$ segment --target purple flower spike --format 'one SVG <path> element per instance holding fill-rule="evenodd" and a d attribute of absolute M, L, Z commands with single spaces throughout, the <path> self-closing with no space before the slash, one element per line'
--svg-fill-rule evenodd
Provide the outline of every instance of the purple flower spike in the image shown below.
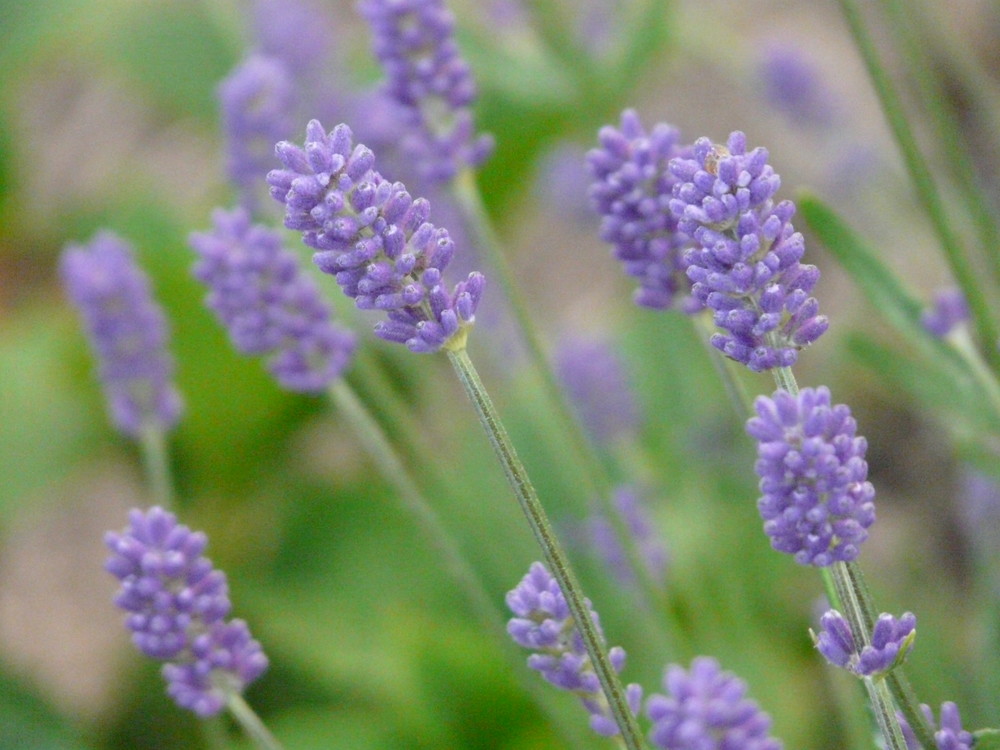
<path fill-rule="evenodd" d="M 413 199 L 402 183 L 388 181 L 373 169 L 374 154 L 361 143 L 354 147 L 351 129 L 343 123 L 327 134 L 316 119 L 308 123 L 304 148 L 282 141 L 275 149 L 286 168 L 268 173 L 272 196 L 286 205 L 285 226 L 302 232 L 305 243 L 317 250 L 313 260 L 323 272 L 333 275 L 347 296 L 354 298 L 358 308 L 384 310 L 390 319 L 377 324 L 374 332 L 383 339 L 403 343 L 415 352 L 434 352 L 446 348 L 461 348 L 486 284 L 483 275 L 474 272 L 448 292 L 441 277 L 455 249 L 448 231 L 429 223 L 430 207 L 426 199 Z"/>
<path fill-rule="evenodd" d="M 666 550 L 658 537 L 639 493 L 632 487 L 622 486 L 615 489 L 613 501 L 616 508 L 634 540 L 646 569 L 654 581 L 662 585 L 664 581 L 668 559 Z M 594 546 L 615 575 L 623 582 L 629 584 L 634 583 L 634 575 L 626 553 L 611 522 L 603 515 L 598 514 L 590 519 L 589 527 Z"/>
<path fill-rule="evenodd" d="M 602 146 L 587 153 L 587 162 L 595 181 L 590 189 L 591 204 L 602 219 L 601 238 L 613 245 L 615 257 L 623 263 L 625 273 L 639 281 L 640 287 L 635 293 L 635 303 L 653 309 L 678 308 L 689 313 L 700 310 L 703 304 L 690 296 L 691 285 L 686 275 L 685 249 L 690 246 L 691 238 L 679 229 L 677 220 L 670 210 L 670 203 L 677 178 L 667 169 L 670 159 L 690 154 L 690 147 L 680 144 L 679 130 L 660 122 L 647 134 L 635 110 L 627 110 L 622 113 L 620 130 L 606 125 L 598 135 Z"/>
<path fill-rule="evenodd" d="M 937 750 L 970 750 L 973 746 L 974 738 L 972 734 L 962 728 L 960 715 L 957 705 L 952 702 L 943 702 L 940 711 L 941 724 L 934 734 L 935 743 Z M 921 750 L 921 746 L 911 728 L 901 714 L 897 714 L 900 725 L 908 750 Z M 931 727 L 935 727 L 933 714 L 929 706 L 921 703 L 921 709 Z"/>
<path fill-rule="evenodd" d="M 372 29 L 374 53 L 383 67 L 386 77 L 384 88 L 388 97 L 397 103 L 408 128 L 403 147 L 415 160 L 423 176 L 434 181 L 448 181 L 467 166 L 478 166 L 487 158 L 492 148 L 492 139 L 487 136 L 475 136 L 470 106 L 477 96 L 476 87 L 469 67 L 461 57 L 454 36 L 454 18 L 442 0 L 362 0 L 358 7 Z"/>
<path fill-rule="evenodd" d="M 898 619 L 888 614 L 881 614 L 874 627 L 869 644 L 859 650 L 846 620 L 837 610 L 830 610 L 821 617 L 821 630 L 815 641 L 818 649 L 830 663 L 863 677 L 874 677 L 883 675 L 903 662 L 912 648 L 915 636 L 916 617 L 911 613 L 905 613 Z"/>
<path fill-rule="evenodd" d="M 99 371 L 114 424 L 128 436 L 137 437 L 146 429 L 167 430 L 175 425 L 181 413 L 181 399 L 172 382 L 173 362 L 166 350 L 167 324 L 162 311 L 152 298 L 148 279 L 136 263 L 130 245 L 111 232 L 100 232 L 87 246 L 69 245 L 63 253 L 60 264 L 60 272 L 67 294 L 80 313 L 99 364 Z"/>
<path fill-rule="evenodd" d="M 576 694 L 590 714 L 590 727 L 601 736 L 616 736 L 619 731 L 579 632 L 575 625 L 567 603 L 558 584 L 541 562 L 535 562 L 517 587 L 506 595 L 507 605 L 516 616 L 508 622 L 508 632 L 516 643 L 536 652 L 529 657 L 527 666 L 541 673 L 547 681 L 559 688 Z M 642 686 L 631 684 L 626 687 L 626 698 L 633 715 L 638 713 L 642 697 Z M 608 654 L 615 671 L 620 673 L 625 661 L 625 651 L 619 647 L 613 647 Z M 598 616 L 588 602 L 593 622 L 603 643 Z"/>
<path fill-rule="evenodd" d="M 264 226 L 252 224 L 247 210 L 241 208 L 231 211 L 216 210 L 213 214 L 214 230 L 209 233 L 193 233 L 188 240 L 200 257 L 194 268 L 194 275 L 210 289 L 206 302 L 227 329 L 236 348 L 244 354 L 270 354 L 269 369 L 283 387 L 293 391 L 319 393 L 341 374 L 352 358 L 356 342 L 353 334 L 332 323 L 330 310 L 312 280 L 300 271 L 297 257 L 282 246 L 280 235 Z"/>
<path fill-rule="evenodd" d="M 224 131 L 227 144 L 227 172 L 232 182 L 239 188 L 243 205 L 254 207 L 259 196 L 260 179 L 271 164 L 274 143 L 289 136 L 293 131 L 292 117 L 295 101 L 295 82 L 285 64 L 277 58 L 261 55 L 252 55 L 244 60 L 223 80 L 218 89 Z"/>
<path fill-rule="evenodd" d="M 866 439 L 856 436 L 856 423 L 846 405 L 832 405 L 829 388 L 803 389 L 797 397 L 779 389 L 772 398 L 761 396 L 754 402 L 757 416 L 748 420 L 746 428 L 749 435 L 758 441 L 758 459 L 754 468 L 760 478 L 758 507 L 773 549 L 793 555 L 800 564 L 822 567 L 855 559 L 871 525 L 875 521 L 874 489 L 867 480 Z"/>
<path fill-rule="evenodd" d="M 167 662 L 163 668 L 168 693 L 178 705 L 203 717 L 214 715 L 224 708 L 230 695 L 239 693 L 266 670 L 268 662 L 258 643 L 252 639 L 245 623 L 241 620 L 223 621 L 231 609 L 226 578 L 202 554 L 207 542 L 206 536 L 177 523 L 176 516 L 157 507 L 145 511 L 136 508 L 130 512 L 130 526 L 120 533 L 109 532 L 104 540 L 111 553 L 104 568 L 123 583 L 114 603 L 127 612 L 126 625 L 137 648 L 149 657 Z"/>
<path fill-rule="evenodd" d="M 620 354 L 607 341 L 578 339 L 571 339 L 560 345 L 555 354 L 555 369 L 587 431 L 598 444 L 607 445 L 634 434 L 639 424 L 639 409 Z"/>
<path fill-rule="evenodd" d="M 923 313 L 921 317 L 922 324 L 926 330 L 936 337 L 943 338 L 952 332 L 957 326 L 969 320 L 970 314 L 968 304 L 961 290 L 954 288 L 941 289 L 935 293 L 932 306 Z"/>
<path fill-rule="evenodd" d="M 768 152 L 761 147 L 748 152 L 744 133 L 733 132 L 724 148 L 703 137 L 694 144 L 692 156 L 672 159 L 669 168 L 676 180 L 670 207 L 676 217 L 678 229 L 693 239 L 694 246 L 684 256 L 694 298 L 714 311 L 715 324 L 726 332 L 713 335 L 711 345 L 755 371 L 790 366 L 796 361 L 798 350 L 815 341 L 828 327 L 827 318 L 818 314 L 818 302 L 809 295 L 819 278 L 817 267 L 799 263 L 804 251 L 804 240 L 790 223 L 796 209 L 790 201 L 772 202 L 781 180 L 767 162 Z"/>
<path fill-rule="evenodd" d="M 768 735 L 771 723 L 770 717 L 752 700 L 746 697 L 746 684 L 731 673 L 723 672 L 715 658 L 697 657 L 688 672 L 678 665 L 670 665 L 664 675 L 663 686 L 669 695 L 652 694 L 647 701 L 646 712 L 654 724 L 649 736 L 654 746 L 669 750 L 781 750 L 781 743 Z"/>

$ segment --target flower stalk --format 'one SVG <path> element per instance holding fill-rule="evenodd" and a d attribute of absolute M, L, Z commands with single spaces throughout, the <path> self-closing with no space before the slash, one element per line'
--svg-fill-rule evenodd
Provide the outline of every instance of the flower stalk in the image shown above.
<path fill-rule="evenodd" d="M 621 738 L 627 750 L 640 750 L 645 747 L 634 716 L 630 712 L 624 689 L 602 646 L 600 637 L 594 626 L 579 583 L 557 538 L 523 464 L 518 456 L 495 407 L 463 345 L 461 348 L 446 348 L 450 362 L 470 399 L 519 504 L 543 553 L 547 567 L 555 578 L 567 601 L 615 720 L 621 732 Z"/>

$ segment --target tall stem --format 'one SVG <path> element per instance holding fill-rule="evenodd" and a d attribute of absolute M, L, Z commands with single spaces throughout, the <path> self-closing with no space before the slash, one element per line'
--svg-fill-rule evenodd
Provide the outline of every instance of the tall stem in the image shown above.
<path fill-rule="evenodd" d="M 413 517 L 442 557 L 445 566 L 470 601 L 477 616 L 487 631 L 492 632 L 510 660 L 520 665 L 522 659 L 520 651 L 514 647 L 503 626 L 505 615 L 494 603 L 481 579 L 476 573 L 453 536 L 446 528 L 440 516 L 423 494 L 381 427 L 351 387 L 342 379 L 338 379 L 329 387 L 329 394 L 339 412 L 349 423 L 368 454 L 377 465 L 382 476 L 393 484 L 404 507 Z M 562 720 L 552 706 L 549 691 L 544 691 L 537 681 L 522 679 L 522 683 L 571 746 L 579 746 L 578 734 Z"/>
<path fill-rule="evenodd" d="M 158 426 L 148 426 L 142 430 L 139 441 L 146 483 L 150 490 L 154 503 L 166 509 L 170 509 L 173 504 L 173 487 L 169 464 L 169 456 L 165 432 Z"/>
<path fill-rule="evenodd" d="M 961 241 L 948 216 L 929 167 L 921 152 L 895 89 L 885 69 L 881 64 L 874 43 L 865 26 L 856 0 L 839 0 L 842 12 L 865 64 L 883 109 L 884 114 L 896 141 L 915 188 L 917 197 L 932 224 L 955 279 L 961 288 L 973 313 L 980 345 L 994 370 L 1000 372 L 1000 352 L 997 348 L 998 332 L 985 296 Z"/>
<path fill-rule="evenodd" d="M 541 548 L 548 567 L 558 583 L 565 598 L 621 733 L 622 739 L 629 750 L 641 750 L 644 746 L 635 718 L 629 709 L 623 687 L 608 658 L 591 616 L 580 585 L 555 534 L 529 477 L 471 360 L 464 348 L 448 351 L 448 356 L 475 409 L 508 481 Z"/>
<path fill-rule="evenodd" d="M 246 702 L 240 693 L 233 693 L 229 694 L 227 706 L 230 712 L 245 732 L 252 740 L 256 746 L 262 750 L 283 750 L 282 746 L 276 738 L 269 731 L 260 718 Z"/>
<path fill-rule="evenodd" d="M 613 481 L 602 460 L 575 415 L 549 364 L 541 336 L 499 243 L 483 204 L 471 170 L 461 172 L 452 185 L 452 192 L 476 238 L 477 247 L 484 255 L 494 271 L 516 321 L 545 392 L 548 401 L 559 422 L 558 436 L 568 443 L 580 477 L 585 483 L 588 494 L 596 498 L 613 529 L 643 595 L 655 611 L 662 613 L 666 608 L 664 593 L 644 563 L 634 537 L 612 501 Z M 662 637 L 666 635 L 658 620 L 653 625 Z"/>

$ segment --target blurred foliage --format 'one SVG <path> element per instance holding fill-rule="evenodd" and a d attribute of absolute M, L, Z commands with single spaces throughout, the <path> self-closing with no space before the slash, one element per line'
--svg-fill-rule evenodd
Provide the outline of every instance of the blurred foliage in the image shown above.
<path fill-rule="evenodd" d="M 947 273 L 894 162 L 864 155 L 845 188 L 833 165 L 844 145 L 780 121 L 753 83 L 746 55 L 759 50 L 768 21 L 740 15 L 739 4 L 624 0 L 613 4 L 610 47 L 596 55 L 576 23 L 587 3 L 534 0 L 525 15 L 536 29 L 504 28 L 484 17 L 486 4 L 455 2 L 461 41 L 481 89 L 477 120 L 498 142 L 479 179 L 482 191 L 553 347 L 567 332 L 615 337 L 624 354 L 643 416 L 638 436 L 607 464 L 646 490 L 656 525 L 670 551 L 668 611 L 651 613 L 578 538 L 593 498 L 583 497 L 542 393 L 499 313 L 469 343 L 543 499 L 566 538 L 610 641 L 630 654 L 625 678 L 656 692 L 664 665 L 709 653 L 745 680 L 788 747 L 843 748 L 867 732 L 857 681 L 824 666 L 808 639 L 821 592 L 817 576 L 770 550 L 756 511 L 752 448 L 700 335 L 687 319 L 639 310 L 591 225 L 538 196 L 563 187 L 538 164 L 558 144 L 585 144 L 625 106 L 638 106 L 650 125 L 667 110 L 719 139 L 730 122 L 773 138 L 772 159 L 790 187 L 810 180 L 825 197 L 802 200 L 802 229 L 810 228 L 807 259 L 824 267 L 821 307 L 835 320 L 829 335 L 801 358 L 803 384 L 825 384 L 887 443 L 871 449 L 911 454 L 936 480 L 918 488 L 872 458 L 881 517 L 863 557 L 882 608 L 917 612 L 920 628 L 908 673 L 926 702 L 958 701 L 969 728 L 996 722 L 996 591 L 984 585 L 955 500 L 964 461 L 999 479 L 996 380 L 950 343 L 929 338 L 918 325 L 922 302 Z M 280 392 L 259 362 L 238 356 L 202 302 L 204 292 L 191 277 L 187 233 L 207 226 L 210 208 L 232 200 L 223 175 L 215 86 L 244 53 L 246 4 L 214 0 L 0 2 L 0 430 L 0 571 L 4 549 L 61 513 L 114 512 L 144 497 L 87 495 L 90 480 L 139 461 L 137 451 L 109 427 L 89 353 L 55 276 L 59 249 L 108 225 L 133 241 L 169 318 L 186 413 L 170 444 L 183 522 L 210 535 L 209 555 L 229 577 L 236 616 L 247 619 L 273 665 L 246 697 L 288 748 L 542 748 L 565 746 L 557 725 L 585 723 L 572 696 L 558 696 L 553 717 L 534 704 L 498 642 L 482 628 L 423 537 L 327 402 Z M 369 318 L 344 308 L 329 283 L 331 300 L 359 330 L 365 361 L 347 376 L 410 461 L 420 453 L 404 443 L 399 415 L 379 384 L 405 403 L 438 467 L 433 501 L 499 605 L 538 554 L 462 392 L 440 358 L 417 357 L 368 335 Z M 13 621 L 4 610 L 18 590 L 0 575 L 0 748 L 160 749 L 247 745 L 227 719 L 201 725 L 166 698 L 157 667 L 133 656 L 123 628 L 104 667 L 116 689 L 68 700 L 79 675 L 49 676 L 15 645 L 36 624 Z M 109 639 L 39 580 L 38 622 L 59 622 L 82 653 Z M 802 13 L 784 18 L 787 37 L 844 45 L 830 8 L 804 3 Z M 865 99 L 844 129 L 883 156 L 893 148 L 878 125 L 864 120 Z M 365 29 L 349 10 L 329 1 L 350 52 Z M 84 115 L 106 125 L 112 145 L 87 142 Z M 670 642 L 652 639 L 647 613 L 671 621 Z M 769 377 L 745 374 L 742 381 L 751 395 L 774 390 Z M 91 596 L 106 597 L 109 587 L 96 556 Z M 351 80 L 366 80 L 371 59 L 351 60 Z M 845 74 L 841 92 L 862 97 L 866 84 Z M 98 545 L 71 536 L 50 549 L 54 557 L 68 547 Z M 127 111 L 100 109 L 110 89 Z M 581 747 L 608 746 L 583 730 Z M 886 423 L 901 413 L 915 430 Z M 78 496 L 81 502 L 62 508 L 55 499 Z"/>

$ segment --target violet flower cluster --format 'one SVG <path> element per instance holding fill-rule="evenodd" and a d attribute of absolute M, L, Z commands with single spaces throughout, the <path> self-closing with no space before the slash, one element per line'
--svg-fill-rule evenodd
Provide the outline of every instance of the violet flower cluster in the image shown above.
<path fill-rule="evenodd" d="M 665 750 L 781 750 L 781 743 L 769 735 L 771 719 L 753 700 L 746 697 L 747 685 L 732 673 L 722 671 L 717 661 L 709 657 L 697 657 L 688 671 L 677 665 L 670 665 L 663 676 L 663 687 L 667 695 L 653 694 L 648 697 L 646 711 L 653 724 L 649 739 L 655 746 Z"/>
<path fill-rule="evenodd" d="M 661 122 L 647 134 L 635 110 L 622 112 L 620 130 L 608 125 L 599 131 L 600 147 L 587 153 L 587 163 L 595 180 L 590 189 L 591 204 L 601 217 L 601 238 L 613 245 L 615 257 L 622 262 L 626 274 L 638 280 L 640 286 L 634 297 L 636 304 L 653 309 L 677 308 L 690 313 L 701 309 L 702 303 L 690 296 L 691 286 L 686 273 L 685 250 L 691 245 L 691 238 L 679 230 L 677 217 L 669 210 L 677 179 L 667 168 L 671 159 L 690 154 L 690 147 L 681 144 L 679 130 Z"/>
<path fill-rule="evenodd" d="M 120 580 L 122 585 L 115 599 L 116 605 L 127 612 L 126 623 L 136 647 L 150 658 L 164 661 L 163 671 L 168 693 L 178 705 L 203 717 L 215 715 L 223 709 L 232 695 L 238 694 L 266 670 L 268 662 L 258 642 L 252 639 L 246 623 L 237 619 L 224 621 L 231 609 L 226 578 L 202 554 L 207 543 L 206 536 L 178 523 L 174 515 L 157 506 L 145 511 L 136 508 L 129 513 L 130 525 L 120 533 L 109 532 L 104 539 L 112 553 L 105 565 L 106 570 Z"/>
<path fill-rule="evenodd" d="M 668 560 L 666 549 L 656 534 L 639 492 L 634 487 L 620 486 L 614 489 L 613 503 L 634 541 L 642 562 L 652 579 L 660 585 L 664 584 Z M 633 583 L 635 577 L 627 555 L 610 520 L 601 514 L 590 517 L 588 524 L 591 538 L 594 546 L 616 577 L 624 583 Z"/>
<path fill-rule="evenodd" d="M 928 332 L 937 337 L 943 338 L 952 332 L 959 325 L 969 320 L 970 312 L 967 301 L 959 288 L 947 288 L 936 291 L 931 307 L 924 311 L 921 317 L 921 323 Z"/>
<path fill-rule="evenodd" d="M 867 479 L 866 440 L 856 435 L 856 423 L 846 405 L 832 405 L 829 388 L 805 388 L 796 396 L 779 389 L 772 398 L 761 396 L 755 402 L 756 416 L 747 421 L 746 430 L 758 443 L 758 459 L 754 468 L 760 478 L 758 508 L 774 549 L 793 555 L 800 564 L 822 567 L 855 559 L 875 518 L 874 489 Z"/>
<path fill-rule="evenodd" d="M 478 94 L 470 68 L 460 55 L 454 36 L 455 19 L 442 0 L 362 0 L 358 8 L 370 25 L 373 35 L 373 49 L 385 72 L 384 92 L 398 105 L 407 129 L 402 146 L 414 160 L 422 176 L 432 181 L 448 181 L 466 167 L 481 165 L 492 149 L 492 138 L 476 135 L 470 107 Z"/>
<path fill-rule="evenodd" d="M 962 728 L 960 715 L 957 705 L 952 702 L 945 702 L 941 704 L 940 715 L 940 726 L 936 728 L 932 711 L 926 704 L 921 704 L 920 708 L 931 727 L 935 728 L 934 739 L 937 750 L 971 750 L 974 743 L 974 735 Z M 902 715 L 897 715 L 908 750 L 921 750 L 922 747 L 911 728 Z"/>
<path fill-rule="evenodd" d="M 227 150 L 226 170 L 229 178 L 240 190 L 242 204 L 250 208 L 256 208 L 260 179 L 272 163 L 274 143 L 289 136 L 293 131 L 293 117 L 296 98 L 294 80 L 287 66 L 278 58 L 260 54 L 247 56 L 219 85 L 218 91 Z"/>
<path fill-rule="evenodd" d="M 313 281 L 304 274 L 295 255 L 283 247 L 280 234 L 262 225 L 253 224 L 246 209 L 239 208 L 232 211 L 216 210 L 213 214 L 214 230 L 206 233 L 193 233 L 188 241 L 200 257 L 194 268 L 194 275 L 210 289 L 205 302 L 227 329 L 237 350 L 248 355 L 269 355 L 268 367 L 280 384 L 289 390 L 314 393 L 321 391 L 340 375 L 351 360 L 355 346 L 355 335 L 332 322 L 330 310 Z"/>
<path fill-rule="evenodd" d="M 148 278 L 136 263 L 130 245 L 111 232 L 100 232 L 87 246 L 69 245 L 60 260 L 60 272 L 67 294 L 80 313 L 99 364 L 99 373 L 107 398 L 113 422 L 125 434 L 137 438 L 146 429 L 167 430 L 175 425 L 181 413 L 181 399 L 172 382 L 174 364 L 166 349 L 168 333 L 166 320 L 162 310 L 153 299 Z"/>
<path fill-rule="evenodd" d="M 567 603 L 558 583 L 541 562 L 535 562 L 517 587 L 507 594 L 506 603 L 515 616 L 508 622 L 508 631 L 516 643 L 535 652 L 528 659 L 528 666 L 537 671 L 549 682 L 559 688 L 576 694 L 590 714 L 590 727 L 602 736 L 617 736 L 619 730 Z M 626 698 L 633 715 L 639 712 L 643 689 L 635 683 L 626 687 Z M 614 647 L 607 653 L 615 672 L 621 672 L 627 655 L 620 647 Z M 603 642 L 597 613 L 591 608 L 592 620 Z"/>
<path fill-rule="evenodd" d="M 639 425 L 640 414 L 622 357 L 608 342 L 597 340 L 571 339 L 560 345 L 555 354 L 554 363 L 557 376 L 564 387 L 586 431 L 597 444 L 610 446 L 617 440 L 634 434 Z"/>
<path fill-rule="evenodd" d="M 282 141 L 275 149 L 285 168 L 267 174 L 272 196 L 286 205 L 285 226 L 303 233 L 304 242 L 318 251 L 312 256 L 319 269 L 334 276 L 339 286 L 360 308 L 386 311 L 389 319 L 378 324 L 374 332 L 383 339 L 403 343 L 415 352 L 432 352 L 464 345 L 465 331 L 473 324 L 486 279 L 476 272 L 449 291 L 443 284 L 442 273 L 454 254 L 454 245 L 447 231 L 429 222 L 430 206 L 426 200 L 412 198 L 402 183 L 387 181 L 374 168 L 374 154 L 361 143 L 354 147 L 351 129 L 342 123 L 327 134 L 317 120 L 308 123 L 304 148 Z"/>
<path fill-rule="evenodd" d="M 817 648 L 831 664 L 845 669 L 861 677 L 877 677 L 883 675 L 903 662 L 912 648 L 916 633 L 916 617 L 908 611 L 898 619 L 888 614 L 882 613 L 876 622 L 870 637 L 870 643 L 859 648 L 846 619 L 837 610 L 829 610 L 821 617 L 821 630 L 815 641 Z"/>
<path fill-rule="evenodd" d="M 804 240 L 790 222 L 796 208 L 789 200 L 774 204 L 772 200 L 781 180 L 767 162 L 768 152 L 760 147 L 748 152 L 744 133 L 732 132 L 724 148 L 703 137 L 695 142 L 691 156 L 674 158 L 668 166 L 676 181 L 670 206 L 680 231 L 692 239 L 694 246 L 684 256 L 693 296 L 713 311 L 715 324 L 726 332 L 713 335 L 710 343 L 729 357 L 757 371 L 794 365 L 798 350 L 817 340 L 828 327 L 827 317 L 818 314 L 818 302 L 809 295 L 819 278 L 817 267 L 799 263 L 804 251 Z"/>

